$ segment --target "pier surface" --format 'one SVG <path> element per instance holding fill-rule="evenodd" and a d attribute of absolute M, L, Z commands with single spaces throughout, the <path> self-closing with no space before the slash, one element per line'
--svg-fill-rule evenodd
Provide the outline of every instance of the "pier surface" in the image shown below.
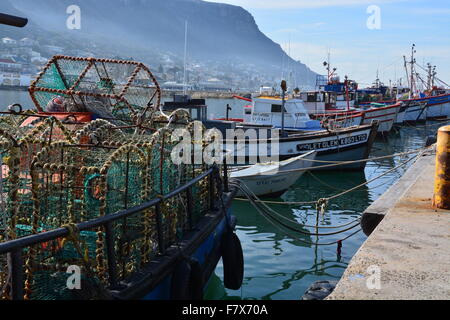
<path fill-rule="evenodd" d="M 383 196 L 383 202 L 392 205 L 390 209 L 385 206 L 379 213 L 385 216 L 352 259 L 333 293 L 325 299 L 329 300 L 352 300 L 383 299 L 390 300 L 399 299 L 404 300 L 427 299 L 450 299 L 450 211 L 433 209 L 431 205 L 434 186 L 435 154 L 429 154 L 420 158 L 405 174 L 405 179 L 401 180 Z M 380 280 L 377 284 L 377 273 Z"/>

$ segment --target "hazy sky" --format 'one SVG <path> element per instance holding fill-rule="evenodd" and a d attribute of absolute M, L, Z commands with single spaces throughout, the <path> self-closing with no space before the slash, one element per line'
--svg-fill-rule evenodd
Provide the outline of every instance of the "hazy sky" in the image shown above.
<path fill-rule="evenodd" d="M 381 80 L 387 84 L 402 77 L 405 82 L 405 73 L 403 65 L 403 55 L 410 56 L 411 44 L 416 43 L 417 61 L 421 66 L 429 62 L 437 66 L 438 77 L 450 84 L 450 0 L 381 0 L 377 1 L 357 0 L 208 0 L 212 2 L 219 2 L 242 6 L 253 15 L 261 31 L 283 47 L 295 59 L 305 63 L 316 72 L 324 74 L 323 62 L 326 58 L 328 49 L 331 53 L 331 64 L 338 69 L 338 73 L 342 77 L 347 74 L 350 78 L 358 81 L 363 85 L 370 85 L 375 79 L 378 68 Z M 369 6 L 377 5 L 380 10 L 380 29 L 370 29 L 366 26 L 368 19 L 374 27 L 376 22 L 372 19 L 373 11 L 367 13 Z"/>

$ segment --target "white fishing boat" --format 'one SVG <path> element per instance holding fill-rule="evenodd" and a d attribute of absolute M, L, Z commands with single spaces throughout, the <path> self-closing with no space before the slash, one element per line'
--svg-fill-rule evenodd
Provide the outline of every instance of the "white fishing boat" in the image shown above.
<path fill-rule="evenodd" d="M 427 116 L 427 103 L 423 102 L 414 101 L 410 101 L 408 102 L 404 102 L 405 106 L 407 107 L 405 117 L 405 122 L 412 123 L 419 121 L 425 121 Z"/>
<path fill-rule="evenodd" d="M 277 197 L 281 195 L 299 179 L 308 170 L 303 170 L 311 167 L 313 162 L 309 160 L 315 160 L 316 154 L 315 150 L 305 154 L 282 161 L 278 162 L 260 163 L 254 165 L 247 168 L 235 171 L 230 174 L 230 180 L 238 180 L 250 189 L 257 196 Z M 238 196 L 243 196 L 242 191 L 238 191 Z"/>
<path fill-rule="evenodd" d="M 374 119 L 379 121 L 378 133 L 385 134 L 389 132 L 392 128 L 397 118 L 398 113 L 401 107 L 401 103 L 396 103 L 396 104 L 384 106 L 377 106 L 372 105 L 368 106 L 364 111 L 363 109 L 364 117 L 363 124 L 370 124 Z"/>
<path fill-rule="evenodd" d="M 408 107 L 406 105 L 402 104 L 401 105 L 399 110 L 395 121 L 394 124 L 400 125 L 404 123 L 405 121 L 407 111 Z"/>
<path fill-rule="evenodd" d="M 251 100 L 252 104 L 243 108 L 244 115 L 243 119 L 229 119 L 225 121 L 219 119 L 203 122 L 208 127 L 215 127 L 224 132 L 228 125 L 230 129 L 236 129 L 235 133 L 240 131 L 248 136 L 226 138 L 224 141 L 225 149 L 232 150 L 234 164 L 251 164 L 267 162 L 267 157 L 275 158 L 276 161 L 298 156 L 314 150 L 317 152 L 317 160 L 323 161 L 329 164 L 339 161 L 347 162 L 345 164 L 333 167 L 320 168 L 323 170 L 364 170 L 366 163 L 359 160 L 367 159 L 376 136 L 379 123 L 376 119 L 365 124 L 361 125 L 361 112 L 356 112 L 354 117 L 350 116 L 348 123 L 354 123 L 354 125 L 338 126 L 322 126 L 319 120 L 312 120 L 309 116 L 301 99 L 289 98 L 284 101 L 280 96 L 260 96 Z M 274 129 L 280 129 L 280 137 L 272 137 L 271 134 Z M 270 145 L 278 145 L 274 151 L 270 149 Z M 266 151 L 260 152 L 261 146 Z M 349 116 L 353 111 L 349 111 Z M 318 166 L 316 162 L 313 166 Z"/>

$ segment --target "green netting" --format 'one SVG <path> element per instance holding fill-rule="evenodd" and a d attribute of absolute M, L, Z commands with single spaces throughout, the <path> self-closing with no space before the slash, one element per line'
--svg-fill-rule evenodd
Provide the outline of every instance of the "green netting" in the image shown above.
<path fill-rule="evenodd" d="M 14 139 L 5 133 L 0 136 L 0 154 L 4 167 L 1 184 L 4 197 L 2 217 L 1 241 L 22 237 L 94 219 L 136 206 L 170 192 L 208 169 L 206 165 L 175 165 L 170 156 L 176 143 L 171 140 L 172 128 L 163 128 L 152 134 L 137 134 L 129 130 L 113 130 L 114 125 L 103 120 L 90 123 L 72 136 L 82 141 L 84 136 L 110 147 L 83 147 L 67 142 L 48 140 L 48 127 L 51 122 L 43 122 L 38 125 L 40 129 L 26 133 L 23 137 L 17 136 L 18 145 L 14 147 L 8 140 Z M 69 299 L 98 297 L 100 289 L 107 286 L 109 276 L 106 269 L 105 229 L 82 231 L 76 241 L 60 239 L 22 250 L 26 274 L 26 299 Z M 161 230 L 164 242 L 159 246 L 155 208 L 149 209 L 127 218 L 116 221 L 112 224 L 113 242 L 119 280 L 128 278 L 153 259 L 158 252 L 177 242 L 188 229 L 187 204 L 186 192 L 161 203 Z M 208 210 L 209 185 L 206 178 L 192 187 L 193 222 L 197 222 Z M 83 269 L 83 281 L 88 289 L 78 292 L 67 290 L 66 283 L 68 276 L 65 272 L 69 265 L 77 265 Z M 7 269 L 3 255 L 0 262 L 1 285 L 5 288 Z M 60 122 L 53 128 L 58 129 L 63 138 L 65 130 Z M 36 140 L 26 140 L 32 132 Z M 6 289 L 1 295 L 5 298 L 9 297 Z"/>
<path fill-rule="evenodd" d="M 38 79 L 37 84 L 39 87 L 51 89 L 58 89 L 60 90 L 67 89 L 63 81 L 60 73 L 59 73 L 55 63 L 52 63 L 50 66 L 42 76 Z"/>
<path fill-rule="evenodd" d="M 143 64 L 131 61 L 110 60 L 89 58 L 63 57 L 56 56 L 50 60 L 43 73 L 36 80 L 30 88 L 31 97 L 40 111 L 48 111 L 52 109 L 53 99 L 58 97 L 58 109 L 67 112 L 91 112 L 103 118 L 134 122 L 133 117 L 150 107 L 154 111 L 158 110 L 161 97 L 160 88 L 152 74 Z"/>
<path fill-rule="evenodd" d="M 186 111 L 176 111 L 169 118 L 158 111 L 160 100 L 159 87 L 150 71 L 140 63 L 110 60 L 56 57 L 49 62 L 45 71 L 30 88 L 33 101 L 43 110 L 56 101 L 62 100 L 64 109 L 70 112 L 92 112 L 98 119 L 87 124 L 76 132 L 72 131 L 75 126 L 66 125 L 52 117 L 46 119 L 35 118 L 30 122 L 27 115 L 0 117 L 0 157 L 1 161 L 0 242 L 23 237 L 63 227 L 72 229 L 73 225 L 131 208 L 166 194 L 185 184 L 208 169 L 207 165 L 174 164 L 170 155 L 176 143 L 170 139 L 172 130 L 179 127 L 194 130 Z M 78 233 L 74 230 L 69 237 L 35 245 L 22 251 L 26 278 L 24 286 L 25 299 L 60 299 L 95 298 L 103 294 L 110 278 L 107 268 L 105 230 L 101 228 Z M 156 254 L 181 239 L 188 228 L 187 194 L 183 193 L 162 203 L 160 207 L 161 230 L 157 229 L 157 215 L 154 207 L 112 223 L 111 229 L 119 281 L 128 278 L 153 259 Z M 192 187 L 193 223 L 197 222 L 209 209 L 209 186 L 206 179 Z M 71 265 L 76 265 L 83 269 L 83 291 L 67 290 L 67 268 Z M 8 270 L 5 255 L 0 255 L 0 298 L 9 298 Z M 158 233 L 162 234 L 163 242 L 159 242 Z M 21 124 L 28 120 L 27 126 Z"/>

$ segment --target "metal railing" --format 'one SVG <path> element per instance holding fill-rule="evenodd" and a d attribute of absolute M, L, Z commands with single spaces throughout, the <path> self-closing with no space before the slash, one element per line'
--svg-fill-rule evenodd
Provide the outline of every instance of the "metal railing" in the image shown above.
<path fill-rule="evenodd" d="M 213 210 L 215 202 L 218 198 L 214 194 L 212 190 L 216 190 L 220 198 L 224 189 L 220 177 L 220 170 L 215 164 L 213 167 L 191 180 L 186 184 L 166 194 L 137 206 L 98 218 L 77 224 L 76 229 L 78 233 L 82 231 L 87 231 L 95 228 L 104 227 L 107 261 L 108 278 L 110 287 L 115 287 L 118 283 L 118 278 L 116 252 L 114 248 L 113 223 L 121 219 L 124 219 L 154 207 L 157 224 L 157 232 L 158 250 L 160 255 L 164 255 L 165 251 L 171 244 L 166 245 L 162 225 L 161 204 L 166 201 L 183 193 L 186 193 L 187 203 L 186 209 L 187 213 L 187 227 L 190 231 L 194 228 L 193 217 L 192 188 L 198 183 L 204 179 L 208 178 L 209 188 L 209 211 Z M 10 295 L 13 300 L 22 300 L 24 296 L 24 272 L 23 249 L 69 236 L 71 231 L 67 228 L 62 227 L 57 229 L 28 236 L 21 238 L 8 241 L 0 244 L 0 255 L 7 254 L 7 257 L 10 275 Z M 225 190 L 229 187 L 225 185 Z"/>

